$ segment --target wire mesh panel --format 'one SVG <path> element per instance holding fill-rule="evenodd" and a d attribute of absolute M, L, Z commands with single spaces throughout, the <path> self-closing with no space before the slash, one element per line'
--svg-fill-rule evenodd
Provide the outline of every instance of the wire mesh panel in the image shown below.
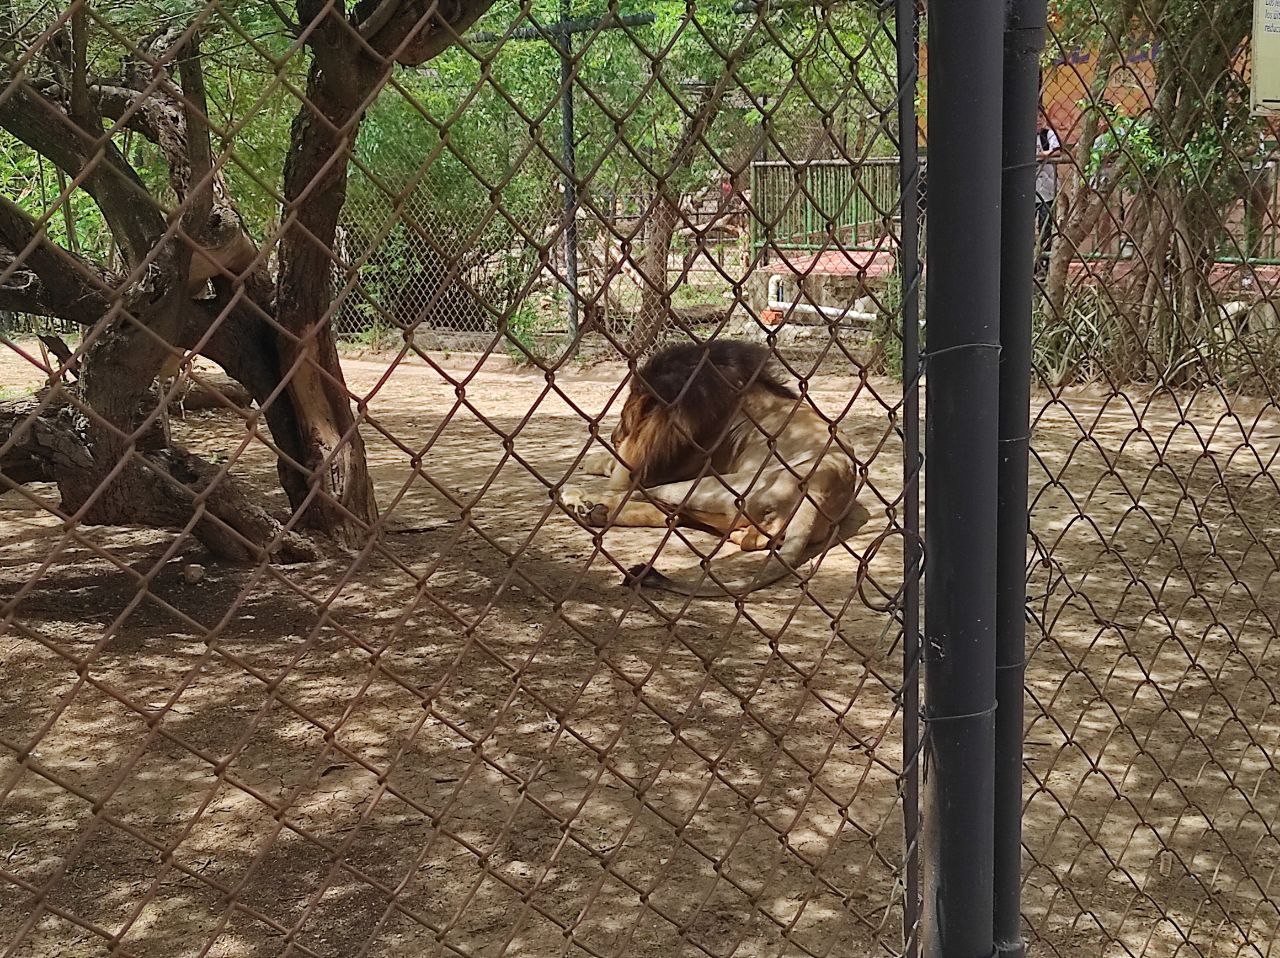
<path fill-rule="evenodd" d="M 1033 402 L 1029 692 L 1024 910 L 1036 952 L 1062 955 L 1262 955 L 1271 953 L 1280 923 L 1276 898 L 1276 620 L 1280 613 L 1277 365 L 1273 262 L 1275 138 L 1271 122 L 1248 116 L 1250 3 L 1145 1 L 1137 4 L 1059 4 L 1043 77 L 1040 201 L 1041 287 L 1035 320 L 1038 387 Z"/>
<path fill-rule="evenodd" d="M 3 331 L 0 425 L 0 938 L 6 955 L 896 955 L 915 952 L 915 543 L 914 336 L 903 349 L 902 291 L 920 280 L 900 213 L 898 111 L 897 38 L 915 35 L 882 4 L 317 2 L 97 3 L 0 3 L 0 307 L 20 318 Z M 756 162 L 789 174 L 758 203 Z M 768 231 L 799 215 L 805 248 Z"/>

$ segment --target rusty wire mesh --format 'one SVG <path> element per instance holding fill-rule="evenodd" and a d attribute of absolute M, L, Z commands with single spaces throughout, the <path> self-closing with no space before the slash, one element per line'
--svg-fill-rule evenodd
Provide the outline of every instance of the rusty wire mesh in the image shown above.
<path fill-rule="evenodd" d="M 1036 326 L 1029 643 L 1024 911 L 1035 951 L 1046 954 L 1266 955 L 1280 931 L 1276 894 L 1276 624 L 1280 606 L 1277 372 L 1275 137 L 1272 122 L 1248 116 L 1250 4 L 1146 0 L 1138 4 L 1063 4 L 1055 11 L 1043 78 L 1042 124 L 1062 145 L 1042 176 L 1042 259 Z"/>
<path fill-rule="evenodd" d="M 0 310 L 4 311 L 0 524 L 5 689 L 0 698 L 0 939 L 9 955 L 901 954 L 911 946 L 902 789 L 903 614 L 914 583 L 903 572 L 903 419 L 894 21 L 883 5 L 514 5 L 49 4 L 9 0 L 1 12 Z M 1246 113 L 1248 6 L 1224 0 L 1064 1 L 1054 11 L 1044 71 L 1044 123 L 1062 145 L 1044 204 L 1033 401 L 1024 914 L 1033 950 L 1056 955 L 1268 954 L 1280 924 L 1275 897 L 1277 534 L 1280 528 L 1275 131 Z M 584 456 L 610 437 L 636 362 L 660 343 L 713 338 L 763 341 L 852 448 L 868 526 L 794 577 L 734 605 L 661 596 L 618 583 L 631 564 L 692 570 L 723 538 L 685 529 L 587 529 L 557 502 Z M 557 22 L 573 21 L 577 296 L 567 275 Z"/>
<path fill-rule="evenodd" d="M 902 803 L 903 616 L 915 582 L 904 570 L 903 390 L 900 379 L 896 197 L 859 175 L 893 157 L 897 94 L 892 11 L 859 5 L 557 7 L 509 3 L 50 3 L 4 2 L 0 306 L 13 314 L 3 341 L 0 767 L 0 938 L 11 955 L 899 955 L 914 942 Z M 816 462 L 847 454 L 868 525 L 771 588 L 732 603 L 677 599 L 619 583 L 633 563 L 697 573 L 700 555 L 734 551 L 723 535 L 674 528 L 590 529 L 560 504 L 585 454 L 605 447 L 637 362 L 658 344 L 715 337 L 767 343 L 824 427 Z M 819 206 L 802 250 L 790 248 L 751 204 L 751 165 L 757 158 L 790 170 L 789 205 Z M 568 275 L 558 60 L 572 22 L 568 60 L 576 95 L 577 293 Z M 815 187 L 810 162 L 835 158 L 852 174 Z M 792 282 L 784 309 L 770 303 L 770 275 Z M 770 474 L 804 483 L 813 461 Z"/>

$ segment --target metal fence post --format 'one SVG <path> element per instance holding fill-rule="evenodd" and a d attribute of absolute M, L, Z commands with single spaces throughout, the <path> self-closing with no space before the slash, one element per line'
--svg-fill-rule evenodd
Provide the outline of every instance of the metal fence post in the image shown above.
<path fill-rule="evenodd" d="M 564 202 L 564 235 L 566 282 L 568 291 L 567 312 L 567 336 L 571 353 L 575 350 L 579 331 L 579 296 L 577 250 L 577 213 L 576 146 L 574 130 L 574 113 L 572 32 L 567 29 L 560 38 L 559 54 L 561 74 L 562 149 Z M 570 0 L 561 0 L 561 23 L 570 23 L 572 15 Z"/>
<path fill-rule="evenodd" d="M 915 98 L 919 77 L 918 0 L 896 0 L 895 15 L 896 64 L 898 83 L 898 116 L 900 216 L 899 280 L 901 285 L 903 416 L 903 508 L 904 544 L 902 748 L 903 755 L 901 791 L 904 813 L 904 958 L 916 958 L 919 951 L 919 681 L 919 595 L 921 567 L 919 540 L 919 476 L 921 463 L 919 451 L 919 188 L 918 125 Z"/>
<path fill-rule="evenodd" d="M 1003 148 L 1000 334 L 1001 349 L 1000 376 L 996 669 L 998 710 L 996 714 L 994 927 L 997 955 L 1019 958 L 1026 953 L 1021 931 L 1021 851 L 1023 702 L 1025 641 L 1029 412 L 1035 246 L 1034 237 L 1034 194 L 1037 168 L 1035 142 L 1040 91 L 1039 62 L 1047 11 L 1045 0 L 1010 0 L 1004 40 Z"/>
<path fill-rule="evenodd" d="M 931 958 L 989 958 L 993 950 L 993 875 L 997 467 L 998 449 L 1003 3 L 998 0 L 937 0 L 929 5 L 929 256 L 927 268 L 925 679 L 926 725 L 924 835 L 924 953 Z"/>

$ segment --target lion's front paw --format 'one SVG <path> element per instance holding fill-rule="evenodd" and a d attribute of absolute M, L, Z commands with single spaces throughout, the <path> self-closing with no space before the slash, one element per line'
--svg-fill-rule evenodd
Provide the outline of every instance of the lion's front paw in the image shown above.
<path fill-rule="evenodd" d="M 586 455 L 578 468 L 585 475 L 605 477 L 610 476 L 617 462 L 612 453 L 607 450 L 599 450 Z"/>
<path fill-rule="evenodd" d="M 606 504 L 594 501 L 590 496 L 581 490 L 572 488 L 567 488 L 560 493 L 560 504 L 575 517 L 584 524 L 591 527 L 601 528 L 607 525 L 609 510 Z"/>

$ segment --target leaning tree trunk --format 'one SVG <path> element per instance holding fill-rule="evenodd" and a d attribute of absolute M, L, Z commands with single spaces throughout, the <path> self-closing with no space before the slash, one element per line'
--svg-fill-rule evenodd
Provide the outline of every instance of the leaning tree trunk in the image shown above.
<path fill-rule="evenodd" d="M 264 555 L 278 561 L 308 561 L 318 556 L 310 540 L 285 530 L 280 523 L 247 496 L 220 468 L 162 440 L 153 426 L 129 443 L 69 404 L 27 399 L 0 403 L 0 433 L 8 437 L 0 456 L 0 489 L 32 482 L 55 482 L 62 497 L 61 509 L 83 525 L 140 525 L 157 528 L 191 528 L 193 533 L 217 558 L 243 562 L 260 560 Z"/>
<path fill-rule="evenodd" d="M 378 514 L 363 443 L 339 361 L 332 325 L 332 280 L 338 223 L 346 198 L 348 167 L 364 112 L 389 78 L 394 65 L 419 66 L 449 48 L 489 7 L 493 0 L 443 3 L 415 0 L 355 5 L 348 20 L 339 5 L 317 0 L 298 0 L 299 23 L 311 31 L 308 41 L 312 51 L 306 96 L 292 124 L 290 150 L 284 167 L 284 232 L 280 243 L 275 314 L 283 331 L 278 342 L 280 370 L 297 419 L 302 445 L 298 468 L 282 466 L 281 481 L 304 527 L 321 529 L 350 544 L 363 540 Z"/>
<path fill-rule="evenodd" d="M 333 252 L 339 218 L 346 198 L 347 168 L 367 96 L 378 88 L 387 71 L 374 69 L 362 60 L 349 64 L 350 72 L 336 77 L 319 56 L 311 64 L 306 100 L 292 126 L 292 146 L 284 171 L 285 219 L 290 223 L 281 242 L 276 315 L 284 331 L 279 340 L 280 362 L 303 442 L 301 470 L 284 468 L 280 477 L 295 508 L 304 507 L 302 525 L 326 530 L 352 545 L 361 539 L 377 512 L 363 441 L 357 428 L 338 355 L 331 321 Z"/>
<path fill-rule="evenodd" d="M 301 524 L 347 543 L 363 538 L 377 514 L 364 453 L 329 327 L 330 252 L 345 194 L 347 162 L 363 110 L 397 63 L 417 66 L 444 51 L 489 7 L 491 0 L 444 3 L 422 0 L 360 5 L 350 15 L 323 0 L 297 0 L 313 56 L 308 95 L 295 123 L 285 170 L 286 225 L 278 283 L 272 284 L 211 161 L 198 39 L 183 28 L 155 34 L 148 66 L 127 58 L 119 76 L 90 80 L 86 3 L 71 12 L 71 46 L 48 44 L 43 53 L 58 81 L 38 91 L 20 75 L 0 70 L 0 126 L 67 175 L 95 200 L 126 263 L 119 275 L 49 241 L 39 222 L 0 195 L 0 306 L 68 319 L 89 330 L 74 397 L 0 408 L 0 488 L 37 478 L 58 483 L 66 510 L 76 521 L 189 528 L 218 556 L 237 559 L 309 556 L 315 552 L 246 498 L 222 469 L 172 445 L 158 424 L 157 377 L 169 376 L 188 351 L 209 357 L 245 386 L 263 410 L 280 463 L 280 478 Z M 171 222 L 103 127 L 106 115 L 157 144 L 169 164 L 170 184 L 182 210 L 180 239 L 170 235 Z M 212 303 L 192 299 L 208 279 L 218 294 Z M 180 90 L 170 70 L 176 59 L 181 77 Z"/>
<path fill-rule="evenodd" d="M 655 198 L 655 205 L 650 217 L 647 241 L 640 262 L 640 274 L 642 282 L 640 309 L 627 344 L 628 354 L 638 358 L 653 347 L 667 326 L 671 311 L 671 291 L 668 286 L 668 268 L 672 242 L 679 217 L 678 200 L 664 184 Z"/>
<path fill-rule="evenodd" d="M 185 240 L 168 236 L 159 206 L 138 199 L 146 194 L 141 179 L 106 134 L 100 108 L 88 80 L 87 12 L 82 5 L 71 16 L 71 49 L 60 65 L 68 84 L 59 101 L 45 99 L 20 83 L 12 88 L 12 108 L 0 112 L 0 125 L 80 181 L 96 201 L 131 267 L 147 266 L 114 283 L 75 254 L 52 245 L 36 221 L 9 200 L 0 201 L 0 242 L 16 266 L 30 271 L 29 295 L 94 329 L 82 358 L 75 402 L 59 403 L 55 395 L 29 408 L 9 408 L 1 418 L 4 486 L 20 481 L 9 472 L 12 455 L 58 484 L 64 510 L 74 521 L 92 524 L 138 524 L 189 529 L 223 558 L 291 557 L 293 543 L 271 519 L 247 502 L 223 471 L 170 444 L 160 423 L 154 384 L 160 371 L 177 356 L 191 309 L 190 283 L 192 250 Z M 180 230 L 189 237 L 203 234 L 213 207 L 212 168 L 197 38 L 191 36 L 178 54 L 186 132 L 186 162 L 176 178 L 184 191 Z"/>

